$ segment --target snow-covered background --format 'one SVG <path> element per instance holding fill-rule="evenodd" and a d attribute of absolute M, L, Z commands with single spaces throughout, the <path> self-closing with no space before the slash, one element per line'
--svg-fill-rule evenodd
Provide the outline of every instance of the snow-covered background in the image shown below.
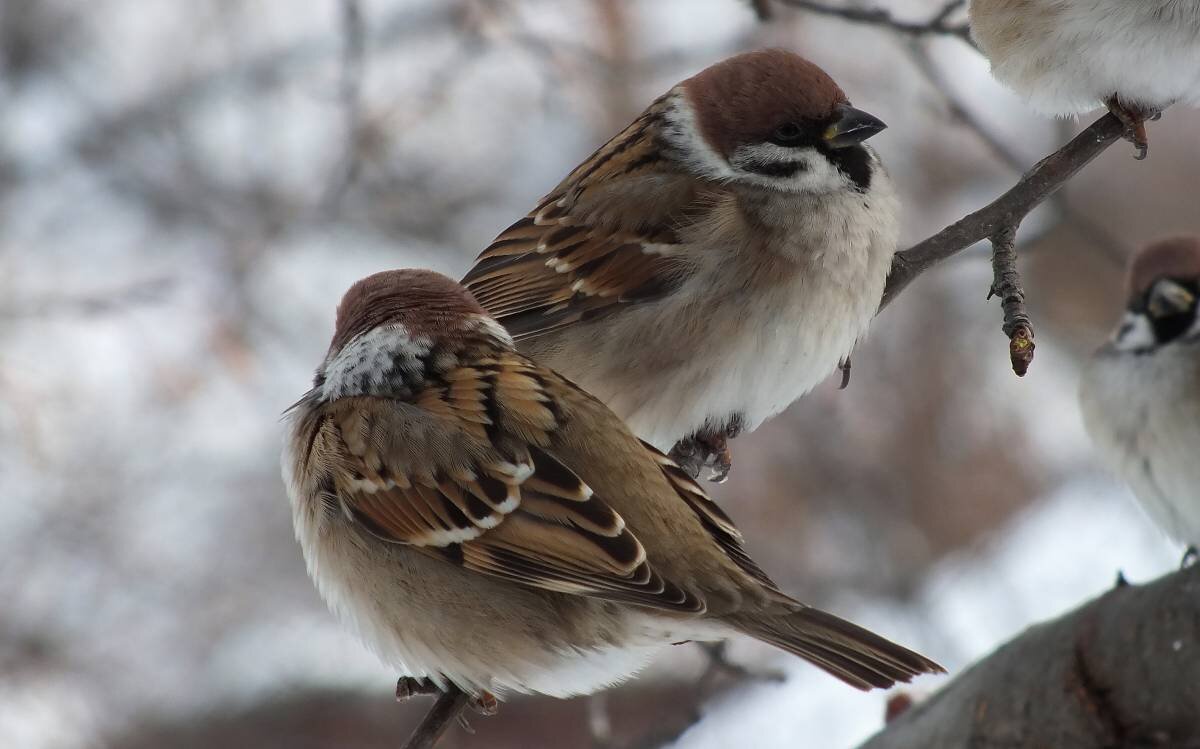
<path fill-rule="evenodd" d="M 396 746 L 424 705 L 390 705 L 392 675 L 335 625 L 305 578 L 277 471 L 281 412 L 302 393 L 328 342 L 336 299 L 354 279 L 386 267 L 425 266 L 458 276 L 487 241 L 670 84 L 737 50 L 776 45 L 800 51 L 826 68 L 857 104 L 892 126 L 874 140 L 902 189 L 906 242 L 918 240 L 1007 188 L 1016 173 L 948 110 L 953 95 L 1026 166 L 1078 127 L 1039 119 L 989 79 L 986 63 L 956 39 L 913 45 L 886 32 L 783 10 L 765 26 L 738 0 L 372 0 L 359 3 L 359 23 L 347 22 L 346 2 L 76 0 L 8 0 L 0 5 L 0 605 L 0 746 L 36 749 L 174 746 Z M 747 533 L 751 550 L 788 590 L 925 652 L 954 672 L 1033 622 L 1065 611 L 1110 586 L 1119 568 L 1136 581 L 1170 570 L 1179 557 L 1093 459 L 1074 402 L 1079 364 L 1118 316 L 1122 256 L 1150 237 L 1200 229 L 1193 176 L 1200 170 L 1200 113 L 1174 109 L 1151 127 L 1151 159 L 1138 164 L 1124 145 L 1109 150 L 1023 232 L 1026 280 L 1038 335 L 1038 358 L 1024 380 L 1010 374 L 997 305 L 984 303 L 990 272 L 983 252 L 972 252 L 928 274 L 887 310 L 855 359 L 848 391 L 829 383 L 736 446 L 731 480 L 714 491 Z M 651 745 L 679 734 L 677 747 L 849 747 L 881 726 L 886 694 L 858 694 L 803 664 L 746 641 L 730 648 L 735 661 L 785 670 L 785 684 L 721 682 L 700 694 L 695 683 L 704 663 L 692 647 L 682 648 L 635 682 L 591 701 L 518 700 L 475 727 L 488 746 L 554 747 Z M 940 2 L 887 2 L 903 18 L 925 18 Z M 914 61 L 926 53 L 949 87 L 935 88 Z M 942 682 L 926 677 L 910 690 L 926 694 Z"/>

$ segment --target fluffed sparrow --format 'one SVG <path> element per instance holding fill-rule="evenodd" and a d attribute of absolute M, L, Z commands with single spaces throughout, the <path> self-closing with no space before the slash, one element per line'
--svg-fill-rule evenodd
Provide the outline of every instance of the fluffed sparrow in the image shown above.
<path fill-rule="evenodd" d="M 1097 351 L 1083 373 L 1080 396 L 1085 425 L 1104 461 L 1129 485 L 1153 521 L 1175 540 L 1193 546 L 1200 544 L 1200 318 L 1197 301 L 1200 297 L 1200 237 L 1190 236 L 1157 241 L 1138 253 L 1130 266 L 1127 285 L 1128 299 L 1124 317 L 1109 341 Z"/>
<path fill-rule="evenodd" d="M 754 428 L 810 390 L 847 357 L 877 311 L 897 240 L 897 198 L 875 152 L 862 142 L 886 127 L 880 120 L 850 106 L 845 94 L 823 70 L 797 55 L 777 49 L 741 54 L 712 66 L 673 87 L 627 127 L 578 166 L 527 215 L 499 235 L 462 280 L 480 302 L 513 336 L 520 351 L 567 377 L 607 404 L 638 436 L 660 449 L 700 455 L 722 479 L 730 466 L 725 437 Z"/>
<path fill-rule="evenodd" d="M 326 602 L 384 661 L 412 676 L 458 687 L 486 702 L 491 693 L 534 692 L 563 697 L 591 692 L 626 680 L 669 644 L 746 634 L 801 656 L 857 688 L 883 687 L 941 669 L 936 663 L 861 628 L 790 598 L 751 560 L 733 523 L 672 460 L 637 439 L 613 412 L 558 374 L 517 352 L 510 337 L 460 285 L 431 271 L 383 272 L 356 283 L 341 300 L 333 342 L 311 389 L 292 409 L 283 467 L 298 536 L 310 573 Z"/>
<path fill-rule="evenodd" d="M 1088 112 L 1103 103 L 1126 124 L 1141 159 L 1146 153 L 1147 143 L 1144 121 L 1174 102 L 1200 103 L 1200 0 L 971 0 L 970 24 L 973 37 L 991 62 L 993 74 L 1043 113 L 1061 116 Z"/>

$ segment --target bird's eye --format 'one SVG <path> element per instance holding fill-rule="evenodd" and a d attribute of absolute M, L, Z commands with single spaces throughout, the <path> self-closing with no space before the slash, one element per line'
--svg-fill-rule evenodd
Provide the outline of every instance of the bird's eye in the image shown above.
<path fill-rule="evenodd" d="M 784 145 L 795 143 L 803 137 L 803 130 L 798 124 L 790 122 L 781 125 L 776 128 L 772 136 L 772 140 L 779 144 Z"/>

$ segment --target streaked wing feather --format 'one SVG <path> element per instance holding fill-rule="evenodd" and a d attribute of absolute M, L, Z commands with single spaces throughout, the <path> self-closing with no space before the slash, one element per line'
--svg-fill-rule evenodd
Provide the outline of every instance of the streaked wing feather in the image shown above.
<path fill-rule="evenodd" d="M 335 473 L 336 491 L 346 514 L 382 540 L 413 546 L 432 556 L 453 561 L 468 569 L 530 586 L 684 612 L 703 611 L 703 600 L 658 576 L 647 562 L 645 550 L 622 518 L 545 447 L 557 425 L 559 408 L 546 387 L 541 370 L 518 354 L 508 352 L 451 371 L 412 400 L 429 414 L 457 420 L 463 432 L 492 439 L 493 457 L 480 456 L 464 466 L 431 465 L 416 473 L 379 455 L 372 446 L 386 442 L 370 432 L 383 422 L 365 416 L 356 421 L 353 408 L 328 422 L 340 437 L 342 470 Z"/>
<path fill-rule="evenodd" d="M 644 441 L 642 443 L 658 462 L 665 476 L 675 489 L 677 493 L 694 512 L 710 535 L 735 564 L 772 591 L 782 593 L 774 582 L 757 564 L 744 549 L 744 538 L 729 516 L 710 498 L 700 485 L 669 457 Z"/>
<path fill-rule="evenodd" d="M 676 230 L 693 216 L 697 195 L 690 178 L 679 174 L 661 157 L 650 131 L 657 122 L 657 110 L 653 107 L 579 166 L 529 214 L 502 232 L 480 255 L 462 282 L 480 302 L 517 340 L 546 333 L 585 320 L 595 319 L 629 305 L 660 298 L 678 285 L 688 273 Z M 671 180 L 678 189 L 655 189 L 646 200 L 630 201 L 629 210 L 611 210 L 599 216 L 588 209 L 596 191 L 631 192 L 620 187 L 648 184 L 652 180 Z"/>

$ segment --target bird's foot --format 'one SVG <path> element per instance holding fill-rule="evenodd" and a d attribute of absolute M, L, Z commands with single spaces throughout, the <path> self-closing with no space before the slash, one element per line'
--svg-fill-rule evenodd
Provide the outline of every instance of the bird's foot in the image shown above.
<path fill-rule="evenodd" d="M 405 702 L 414 697 L 440 695 L 443 691 L 427 679 L 405 676 L 398 679 L 395 690 L 396 702 Z"/>
<path fill-rule="evenodd" d="M 707 469 L 706 480 L 716 483 L 722 483 L 727 480 L 732 464 L 732 454 L 727 441 L 741 433 L 741 418 L 734 417 L 722 431 L 702 430 L 676 443 L 668 455 L 695 479 L 699 479 L 702 473 Z"/>
<path fill-rule="evenodd" d="M 1141 160 L 1146 158 L 1148 151 L 1148 138 L 1145 125 L 1146 120 L 1158 120 L 1162 114 L 1156 110 L 1130 106 L 1119 101 L 1115 94 L 1104 101 L 1111 113 L 1119 119 L 1126 128 L 1125 139 L 1132 143 L 1138 152 L 1135 158 Z"/>
<path fill-rule="evenodd" d="M 1188 569 L 1200 562 L 1200 549 L 1198 549 L 1196 545 L 1189 545 L 1185 551 L 1180 566 L 1181 569 Z"/>
<path fill-rule="evenodd" d="M 481 715 L 486 716 L 492 716 L 498 713 L 499 705 L 498 700 L 495 695 L 487 691 L 483 691 L 477 696 L 471 698 L 471 705 L 474 710 Z"/>
<path fill-rule="evenodd" d="M 707 667 L 698 680 L 701 685 L 709 685 L 713 683 L 722 675 L 730 677 L 737 681 L 782 682 L 786 680 L 786 675 L 781 671 L 774 669 L 753 669 L 743 665 L 735 663 L 728 658 L 727 642 L 704 642 L 698 643 L 704 652 L 708 660 Z"/>
<path fill-rule="evenodd" d="M 404 702 L 414 697 L 423 696 L 441 696 L 444 692 L 428 679 L 405 676 L 398 679 L 395 690 L 396 702 Z M 471 697 L 470 702 L 472 708 L 481 715 L 486 716 L 495 715 L 498 711 L 498 700 L 492 693 L 484 691 L 477 696 Z"/>

